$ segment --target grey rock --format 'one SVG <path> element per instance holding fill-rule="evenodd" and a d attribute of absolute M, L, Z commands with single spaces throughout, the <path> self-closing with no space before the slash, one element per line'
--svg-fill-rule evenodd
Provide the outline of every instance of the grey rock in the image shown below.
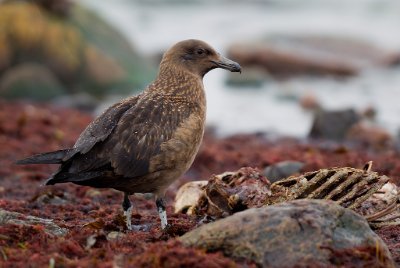
<path fill-rule="evenodd" d="M 314 119 L 309 135 L 309 137 L 313 138 L 326 139 L 338 141 L 343 141 L 351 128 L 353 126 L 361 120 L 361 118 L 354 109 L 343 109 L 345 110 L 330 111 L 322 110 L 318 110 L 315 115 Z"/>
<path fill-rule="evenodd" d="M 63 236 L 67 234 L 68 230 L 60 227 L 54 223 L 52 219 L 46 219 L 33 216 L 25 215 L 20 213 L 8 211 L 6 210 L 0 209 L 0 225 L 11 224 L 30 226 L 37 225 L 41 225 L 45 227 L 44 231 L 50 235 L 59 236 Z"/>
<path fill-rule="evenodd" d="M 272 183 L 295 174 L 296 173 L 300 172 L 300 171 L 304 165 L 304 163 L 297 161 L 282 161 L 280 162 L 269 166 L 264 169 L 264 176 L 266 176 L 271 183 Z"/>
<path fill-rule="evenodd" d="M 359 215 L 330 201 L 316 200 L 298 200 L 276 205 L 250 209 L 209 224 L 204 225 L 186 234 L 179 239 L 184 245 L 198 247 L 210 252 L 215 251 L 222 251 L 225 255 L 238 259 L 247 259 L 263 267 L 330 267 L 334 266 L 349 267 L 394 267 L 394 263 L 386 245 L 370 228 L 366 220 Z"/>

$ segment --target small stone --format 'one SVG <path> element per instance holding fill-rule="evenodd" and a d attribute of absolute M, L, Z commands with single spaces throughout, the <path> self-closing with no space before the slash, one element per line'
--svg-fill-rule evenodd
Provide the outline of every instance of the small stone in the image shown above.
<path fill-rule="evenodd" d="M 288 177 L 295 174 L 296 173 L 300 172 L 300 171 L 304 165 L 304 163 L 297 161 L 282 161 L 280 162 L 269 166 L 264 169 L 264 174 L 268 179 L 271 183 Z"/>
<path fill-rule="evenodd" d="M 330 111 L 322 110 L 318 110 L 315 114 L 313 123 L 309 135 L 310 138 L 321 139 L 326 139 L 338 141 L 344 140 L 350 129 L 357 123 L 362 119 L 360 117 L 354 109 L 342 109 L 344 110 Z"/>
<path fill-rule="evenodd" d="M 88 189 L 85 194 L 85 196 L 92 198 L 96 197 L 101 196 L 101 192 L 99 190 L 95 189 Z"/>
<path fill-rule="evenodd" d="M 0 225 L 7 224 L 12 224 L 29 226 L 40 225 L 44 226 L 44 231 L 50 235 L 59 236 L 63 236 L 67 234 L 68 230 L 60 227 L 54 223 L 52 219 L 46 219 L 33 216 L 25 215 L 20 213 L 8 211 L 6 210 L 0 209 Z"/>
<path fill-rule="evenodd" d="M 113 231 L 111 231 L 111 232 L 106 235 L 108 236 L 106 236 L 108 241 L 112 241 L 114 240 L 121 239 L 127 235 L 121 232 Z"/>

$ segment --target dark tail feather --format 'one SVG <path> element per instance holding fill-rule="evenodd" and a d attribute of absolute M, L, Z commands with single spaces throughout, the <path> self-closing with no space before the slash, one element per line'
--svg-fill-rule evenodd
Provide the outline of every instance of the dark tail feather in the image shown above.
<path fill-rule="evenodd" d="M 92 171 L 94 172 L 74 173 L 56 173 L 45 182 L 45 185 L 53 185 L 59 183 L 73 182 L 74 183 L 86 185 L 84 182 L 89 180 L 92 179 L 104 176 L 109 175 L 109 172 L 105 171 Z"/>
<path fill-rule="evenodd" d="M 24 164 L 59 164 L 63 162 L 63 159 L 71 149 L 66 149 L 64 150 L 60 150 L 52 152 L 45 153 L 34 155 L 30 157 L 20 160 L 19 160 L 15 163 L 21 165 Z"/>

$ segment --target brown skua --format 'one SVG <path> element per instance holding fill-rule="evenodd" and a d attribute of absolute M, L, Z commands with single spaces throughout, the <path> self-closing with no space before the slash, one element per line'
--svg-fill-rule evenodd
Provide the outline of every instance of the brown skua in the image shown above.
<path fill-rule="evenodd" d="M 156 79 L 139 95 L 127 98 L 111 106 L 91 123 L 82 133 L 72 148 L 32 156 L 17 162 L 19 164 L 61 164 L 58 170 L 46 181 L 46 185 L 70 182 L 80 185 L 84 185 L 100 188 L 113 188 L 124 192 L 124 200 L 122 205 L 126 216 L 128 229 L 132 229 L 131 220 L 132 206 L 128 196 L 135 193 L 151 193 L 155 195 L 156 203 L 161 222 L 161 228 L 164 229 L 168 226 L 164 198 L 167 187 L 184 173 L 191 165 L 197 152 L 203 136 L 206 113 L 206 101 L 202 78 L 209 71 L 216 68 L 222 68 L 234 72 L 240 72 L 241 68 L 239 64 L 223 57 L 210 46 L 203 41 L 191 39 L 179 42 L 170 48 L 164 55 L 160 64 L 159 73 Z"/>

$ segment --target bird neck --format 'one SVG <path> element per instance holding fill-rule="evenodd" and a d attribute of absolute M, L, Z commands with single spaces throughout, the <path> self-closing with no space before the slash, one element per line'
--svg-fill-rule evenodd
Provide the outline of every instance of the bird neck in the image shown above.
<path fill-rule="evenodd" d="M 157 78 L 154 82 L 151 88 L 153 89 L 163 90 L 162 94 L 170 98 L 174 98 L 184 100 L 187 102 L 205 103 L 205 96 L 203 84 L 202 77 L 199 76 L 178 67 L 162 65 Z"/>

